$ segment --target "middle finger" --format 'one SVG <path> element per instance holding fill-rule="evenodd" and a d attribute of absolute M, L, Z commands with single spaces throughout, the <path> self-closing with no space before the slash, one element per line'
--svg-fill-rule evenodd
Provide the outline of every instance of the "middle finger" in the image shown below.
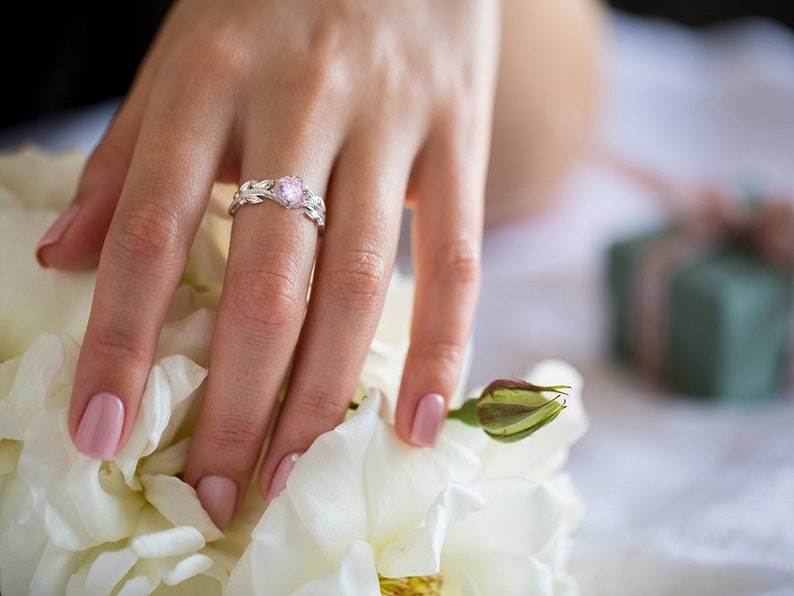
<path fill-rule="evenodd" d="M 318 241 L 318 226 L 299 209 L 288 209 L 266 198 L 261 204 L 243 205 L 235 215 L 224 286 L 213 338 L 205 400 L 192 441 L 185 477 L 186 481 L 195 486 L 202 504 L 219 527 L 226 526 L 242 502 L 289 368 L 302 325 L 310 279 Z M 336 150 L 337 143 L 327 142 L 320 148 L 312 145 L 311 138 L 300 134 L 307 126 L 285 126 L 273 117 L 269 126 L 252 126 L 241 169 L 244 179 L 274 179 L 298 174 L 317 195 L 323 195 Z"/>

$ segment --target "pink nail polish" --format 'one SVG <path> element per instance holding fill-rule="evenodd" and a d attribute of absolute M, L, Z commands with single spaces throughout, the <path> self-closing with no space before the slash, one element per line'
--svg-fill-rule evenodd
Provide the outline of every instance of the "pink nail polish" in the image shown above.
<path fill-rule="evenodd" d="M 236 483 L 229 478 L 221 475 L 207 475 L 200 480 L 196 488 L 197 496 L 215 525 L 222 530 L 226 529 L 232 518 L 236 503 L 238 487 Z"/>
<path fill-rule="evenodd" d="M 120 398 L 110 393 L 102 392 L 92 397 L 85 410 L 79 425 L 75 440 L 75 446 L 80 452 L 92 457 L 106 461 L 112 459 L 115 454 L 121 434 L 124 420 L 124 406 Z"/>
<path fill-rule="evenodd" d="M 299 458 L 303 452 L 295 452 L 285 456 L 280 462 L 274 475 L 267 493 L 266 500 L 270 501 L 279 495 L 286 487 L 287 479 Z"/>
<path fill-rule="evenodd" d="M 446 412 L 446 404 L 444 399 L 439 393 L 430 393 L 421 398 L 417 406 L 414 416 L 411 432 L 411 440 L 416 444 L 422 446 L 433 447 L 438 439 L 445 416 Z"/>
<path fill-rule="evenodd" d="M 56 243 L 61 239 L 69 227 L 73 222 L 77 216 L 80 208 L 80 204 L 73 204 L 64 212 L 60 215 L 40 240 L 36 248 L 36 255 L 41 265 L 46 267 L 47 263 L 42 258 L 41 253 L 43 249 Z"/>

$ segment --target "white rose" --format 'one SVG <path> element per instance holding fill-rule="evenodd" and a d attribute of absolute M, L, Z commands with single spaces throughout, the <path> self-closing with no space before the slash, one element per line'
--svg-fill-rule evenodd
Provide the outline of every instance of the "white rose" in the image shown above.
<path fill-rule="evenodd" d="M 67 205 L 85 158 L 75 152 L 51 156 L 32 148 L 0 156 L 0 243 L 0 330 L 0 556 L 0 592 L 4 594 L 167 594 L 173 585 L 190 594 L 216 594 L 227 593 L 306 594 L 397 594 L 407 586 L 426 594 L 575 594 L 576 582 L 565 572 L 570 534 L 576 523 L 577 494 L 562 470 L 569 448 L 587 427 L 580 400 L 581 377 L 564 362 L 543 363 L 528 376 L 536 384 L 571 384 L 568 407 L 555 422 L 521 444 L 495 444 L 480 431 L 450 420 L 435 450 L 407 447 L 397 436 L 392 419 L 406 352 L 414 281 L 396 273 L 389 287 L 383 316 L 360 379 L 360 389 L 374 387 L 355 414 L 336 429 L 320 437 L 298 461 L 282 494 L 268 508 L 252 482 L 243 510 L 223 536 L 200 505 L 193 488 L 179 480 L 206 377 L 210 342 L 227 255 L 230 224 L 222 209 L 208 213 L 201 226 L 162 332 L 132 437 L 111 462 L 101 463 L 76 452 L 66 425 L 72 381 L 95 282 L 95 271 L 68 274 L 38 267 L 34 258 L 35 242 Z M 216 205 L 234 189 L 217 185 Z"/>

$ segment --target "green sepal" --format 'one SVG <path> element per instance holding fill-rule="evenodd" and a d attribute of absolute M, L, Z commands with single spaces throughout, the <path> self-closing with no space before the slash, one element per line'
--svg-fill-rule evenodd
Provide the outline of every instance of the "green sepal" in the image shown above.
<path fill-rule="evenodd" d="M 477 427 L 481 427 L 477 415 L 477 406 L 481 398 L 468 398 L 458 409 L 450 410 L 447 415 L 447 419 L 456 419 L 470 426 Z"/>

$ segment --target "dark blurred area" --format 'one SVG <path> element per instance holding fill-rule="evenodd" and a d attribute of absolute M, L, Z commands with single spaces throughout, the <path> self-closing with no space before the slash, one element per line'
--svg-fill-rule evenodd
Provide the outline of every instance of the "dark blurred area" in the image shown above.
<path fill-rule="evenodd" d="M 790 0 L 611 0 L 607 5 L 624 12 L 649 17 L 666 18 L 690 27 L 700 28 L 718 25 L 733 20 L 748 17 L 761 17 L 777 20 L 789 28 L 794 28 L 794 3 Z"/>
<path fill-rule="evenodd" d="M 0 36 L 0 51 L 3 58 L 3 90 L 0 94 L 0 127 L 7 127 L 43 116 L 64 112 L 123 95 L 127 92 L 133 75 L 169 5 L 171 0 L 135 0 L 129 1 L 87 0 L 15 3 L 13 11 L 6 5 L 3 32 Z"/>
<path fill-rule="evenodd" d="M 15 3 L 15 16 L 6 10 L 4 33 L 0 38 L 0 50 L 4 59 L 3 76 L 4 90 L 0 95 L 0 128 L 6 128 L 44 116 L 66 112 L 125 95 L 136 69 L 172 0 L 135 0 L 127 2 L 100 0 L 79 0 L 71 2 Z M 794 2 L 774 0 L 612 0 L 607 5 L 621 11 L 642 16 L 667 18 L 692 27 L 707 27 L 750 15 L 775 19 L 794 29 Z"/>

